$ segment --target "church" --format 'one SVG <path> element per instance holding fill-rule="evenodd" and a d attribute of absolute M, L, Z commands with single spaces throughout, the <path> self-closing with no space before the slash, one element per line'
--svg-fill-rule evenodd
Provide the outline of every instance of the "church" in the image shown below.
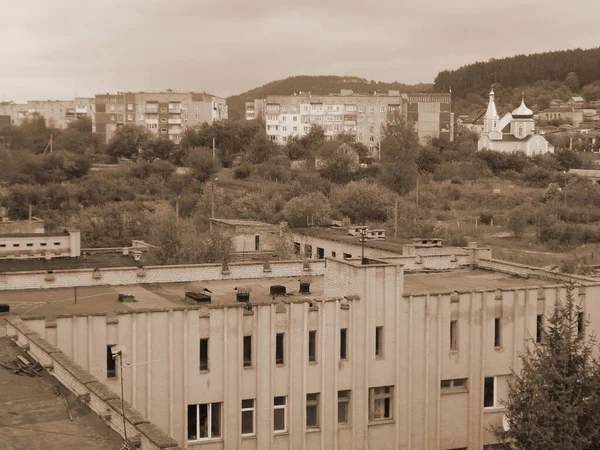
<path fill-rule="evenodd" d="M 478 150 L 485 149 L 502 152 L 522 152 L 529 157 L 547 153 L 554 153 L 554 146 L 547 141 L 544 136 L 535 133 L 535 123 L 533 117 L 533 111 L 526 106 L 523 98 L 520 106 L 511 112 L 506 114 L 501 118 L 499 117 L 494 100 L 494 92 L 492 87 L 489 97 L 489 102 L 487 110 L 483 120 L 484 126 L 478 144 Z"/>

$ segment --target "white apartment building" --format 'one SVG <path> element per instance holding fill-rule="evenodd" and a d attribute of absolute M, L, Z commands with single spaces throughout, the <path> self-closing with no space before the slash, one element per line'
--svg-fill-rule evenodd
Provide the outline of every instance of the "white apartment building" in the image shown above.
<path fill-rule="evenodd" d="M 39 101 L 33 100 L 23 104 L 19 104 L 12 102 L 0 102 L 0 115 L 10 116 L 12 125 L 18 126 L 26 120 L 41 116 L 45 118 L 47 127 L 63 129 L 67 127 L 69 123 L 79 118 L 87 117 L 91 117 L 93 109 L 93 98 L 78 97 L 72 100 L 51 100 Z"/>
<path fill-rule="evenodd" d="M 381 126 L 386 123 L 389 112 L 398 111 L 413 123 L 421 140 L 425 141 L 431 137 L 453 139 L 453 114 L 451 110 L 451 94 L 402 94 L 398 91 L 390 91 L 386 94 L 355 94 L 350 90 L 341 90 L 340 94 L 322 95 L 312 95 L 308 93 L 301 93 L 297 95 L 271 95 L 264 99 L 246 103 L 246 119 L 254 119 L 260 111 L 266 121 L 266 131 L 273 141 L 284 144 L 293 136 L 302 137 L 308 133 L 312 124 L 318 124 L 324 128 L 327 136 L 332 139 L 338 134 L 344 133 L 354 135 L 355 139 L 375 151 L 381 138 Z"/>
<path fill-rule="evenodd" d="M 491 428 L 501 426 L 504 411 L 501 400 L 506 398 L 511 369 L 520 370 L 519 355 L 527 339 L 541 340 L 545 316 L 551 312 L 555 298 L 565 298 L 562 285 L 539 286 L 543 281 L 507 277 L 499 284 L 501 274 L 461 269 L 447 274 L 405 274 L 402 265 L 382 260 L 361 264 L 357 260 L 328 259 L 322 295 L 299 292 L 277 298 L 260 290 L 266 288 L 264 278 L 250 290 L 236 284 L 244 281 L 222 280 L 229 288 L 206 305 L 127 311 L 110 318 L 103 314 L 58 316 L 54 323 L 39 317 L 27 321 L 27 325 L 120 395 L 121 381 L 117 362 L 110 356 L 113 345 L 125 349 L 123 375 L 125 400 L 186 448 L 202 450 L 322 449 L 382 450 L 491 448 L 498 441 Z M 600 310 L 593 301 L 600 293 L 600 282 L 591 282 L 577 288 L 577 295 L 593 327 L 600 323 Z M 433 291 L 445 275 L 445 283 L 458 283 L 462 289 Z M 249 301 L 237 301 L 233 286 L 250 295 Z M 479 248 L 468 248 L 473 264 L 477 264 Z M 272 282 L 290 287 L 292 280 L 279 279 Z M 485 278 L 486 288 L 473 287 Z"/>

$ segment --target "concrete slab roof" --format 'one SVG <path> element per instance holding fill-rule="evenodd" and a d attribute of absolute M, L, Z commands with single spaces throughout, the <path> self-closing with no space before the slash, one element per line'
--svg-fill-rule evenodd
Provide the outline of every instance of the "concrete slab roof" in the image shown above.
<path fill-rule="evenodd" d="M 0 397 L 1 401 L 0 416 L 0 448 L 15 450 L 43 449 L 48 450 L 78 449 L 83 448 L 90 450 L 112 450 L 118 448 L 122 441 L 121 437 L 106 425 L 101 418 L 96 415 L 45 371 L 41 377 L 18 376 L 0 367 Z M 19 355 L 25 357 L 24 352 L 7 338 L 3 337 L 0 340 L 0 360 L 12 361 Z M 73 419 L 71 422 L 66 408 L 65 396 Z M 57 389 L 60 395 L 56 395 Z"/>

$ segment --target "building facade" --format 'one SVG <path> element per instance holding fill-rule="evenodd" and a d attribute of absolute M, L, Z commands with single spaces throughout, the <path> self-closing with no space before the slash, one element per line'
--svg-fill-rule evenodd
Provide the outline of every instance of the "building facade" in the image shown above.
<path fill-rule="evenodd" d="M 95 109 L 93 117 L 93 131 L 102 135 L 107 143 L 119 127 L 126 125 L 138 125 L 147 128 L 152 134 L 179 143 L 184 129 L 190 127 L 204 123 L 210 123 L 228 118 L 227 107 L 225 99 L 204 93 L 179 93 L 168 91 L 167 92 L 147 93 L 142 92 L 134 93 L 101 94 L 95 96 Z"/>
<path fill-rule="evenodd" d="M 523 97 L 521 105 L 510 113 L 506 113 L 501 119 L 496 108 L 493 88 L 489 95 L 488 107 L 483 118 L 483 129 L 478 144 L 478 150 L 484 149 L 502 152 L 522 152 L 529 157 L 549 153 L 554 153 L 554 146 L 548 142 L 544 136 L 537 134 L 532 110 L 526 107 Z"/>
<path fill-rule="evenodd" d="M 12 102 L 0 102 L 0 115 L 10 116 L 10 120 L 11 124 L 17 126 L 28 120 L 38 117 L 44 117 L 46 122 L 46 127 L 63 129 L 67 127 L 69 123 L 80 118 L 91 117 L 93 109 L 94 98 L 79 97 L 72 100 L 61 101 L 63 100 L 28 101 L 24 104 L 19 104 Z"/>
<path fill-rule="evenodd" d="M 583 122 L 584 116 L 584 110 L 580 109 L 576 109 L 572 107 L 552 107 L 538 113 L 537 117 L 541 120 L 548 122 L 553 120 L 557 120 L 562 121 L 567 120 L 571 121 L 573 126 L 577 127 Z"/>
<path fill-rule="evenodd" d="M 123 381 L 126 401 L 188 449 L 342 449 L 367 450 L 483 448 L 498 441 L 491 428 L 501 426 L 504 411 L 500 400 L 506 398 L 511 369 L 519 370 L 519 356 L 527 339 L 541 339 L 545 316 L 551 313 L 555 298 L 565 298 L 564 287 L 523 285 L 512 288 L 429 293 L 404 293 L 405 275 L 402 265 L 371 261 L 368 265 L 349 260 L 328 259 L 322 298 L 300 295 L 273 301 L 250 297 L 250 305 L 233 301 L 205 306 L 142 310 L 120 313 L 115 318 L 100 314 L 59 316 L 54 324 L 38 318 L 27 321 L 29 327 L 119 394 L 121 378 L 114 361 L 106 357 L 112 346 L 124 349 Z M 600 311 L 592 300 L 600 294 L 599 283 L 589 283 L 575 292 L 591 324 L 600 323 Z M 478 248 L 471 251 L 476 262 Z"/>
<path fill-rule="evenodd" d="M 344 133 L 355 136 L 356 142 L 361 142 L 375 152 L 381 137 L 381 127 L 387 122 L 388 114 L 397 111 L 414 124 L 416 131 L 422 141 L 432 138 L 440 138 L 453 139 L 453 114 L 451 110 L 451 94 L 402 94 L 398 91 L 390 91 L 386 94 L 355 94 L 350 90 L 342 90 L 340 94 L 322 95 L 312 95 L 308 92 L 297 95 L 271 95 L 266 98 L 246 103 L 246 117 L 249 121 L 257 116 L 257 112 L 261 111 L 266 122 L 266 132 L 271 139 L 281 144 L 293 137 L 301 137 L 307 135 L 313 123 L 324 127 L 327 138 L 334 139 L 336 135 Z"/>
<path fill-rule="evenodd" d="M 80 242 L 81 238 L 79 230 L 69 229 L 63 232 L 53 233 L 38 232 L 26 233 L 18 233 L 0 234 L 0 259 L 36 259 L 40 258 L 49 259 L 60 257 L 81 257 L 81 251 Z"/>

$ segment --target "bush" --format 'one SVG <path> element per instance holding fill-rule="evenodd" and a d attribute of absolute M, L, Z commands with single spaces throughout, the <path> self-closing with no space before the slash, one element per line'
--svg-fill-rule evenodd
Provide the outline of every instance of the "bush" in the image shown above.
<path fill-rule="evenodd" d="M 236 167 L 233 174 L 235 179 L 242 179 L 247 178 L 250 174 L 251 170 L 250 166 L 246 164 L 243 164 Z"/>
<path fill-rule="evenodd" d="M 484 211 L 480 214 L 480 218 L 479 219 L 481 223 L 487 225 L 491 225 L 492 222 L 494 218 L 493 214 Z"/>

